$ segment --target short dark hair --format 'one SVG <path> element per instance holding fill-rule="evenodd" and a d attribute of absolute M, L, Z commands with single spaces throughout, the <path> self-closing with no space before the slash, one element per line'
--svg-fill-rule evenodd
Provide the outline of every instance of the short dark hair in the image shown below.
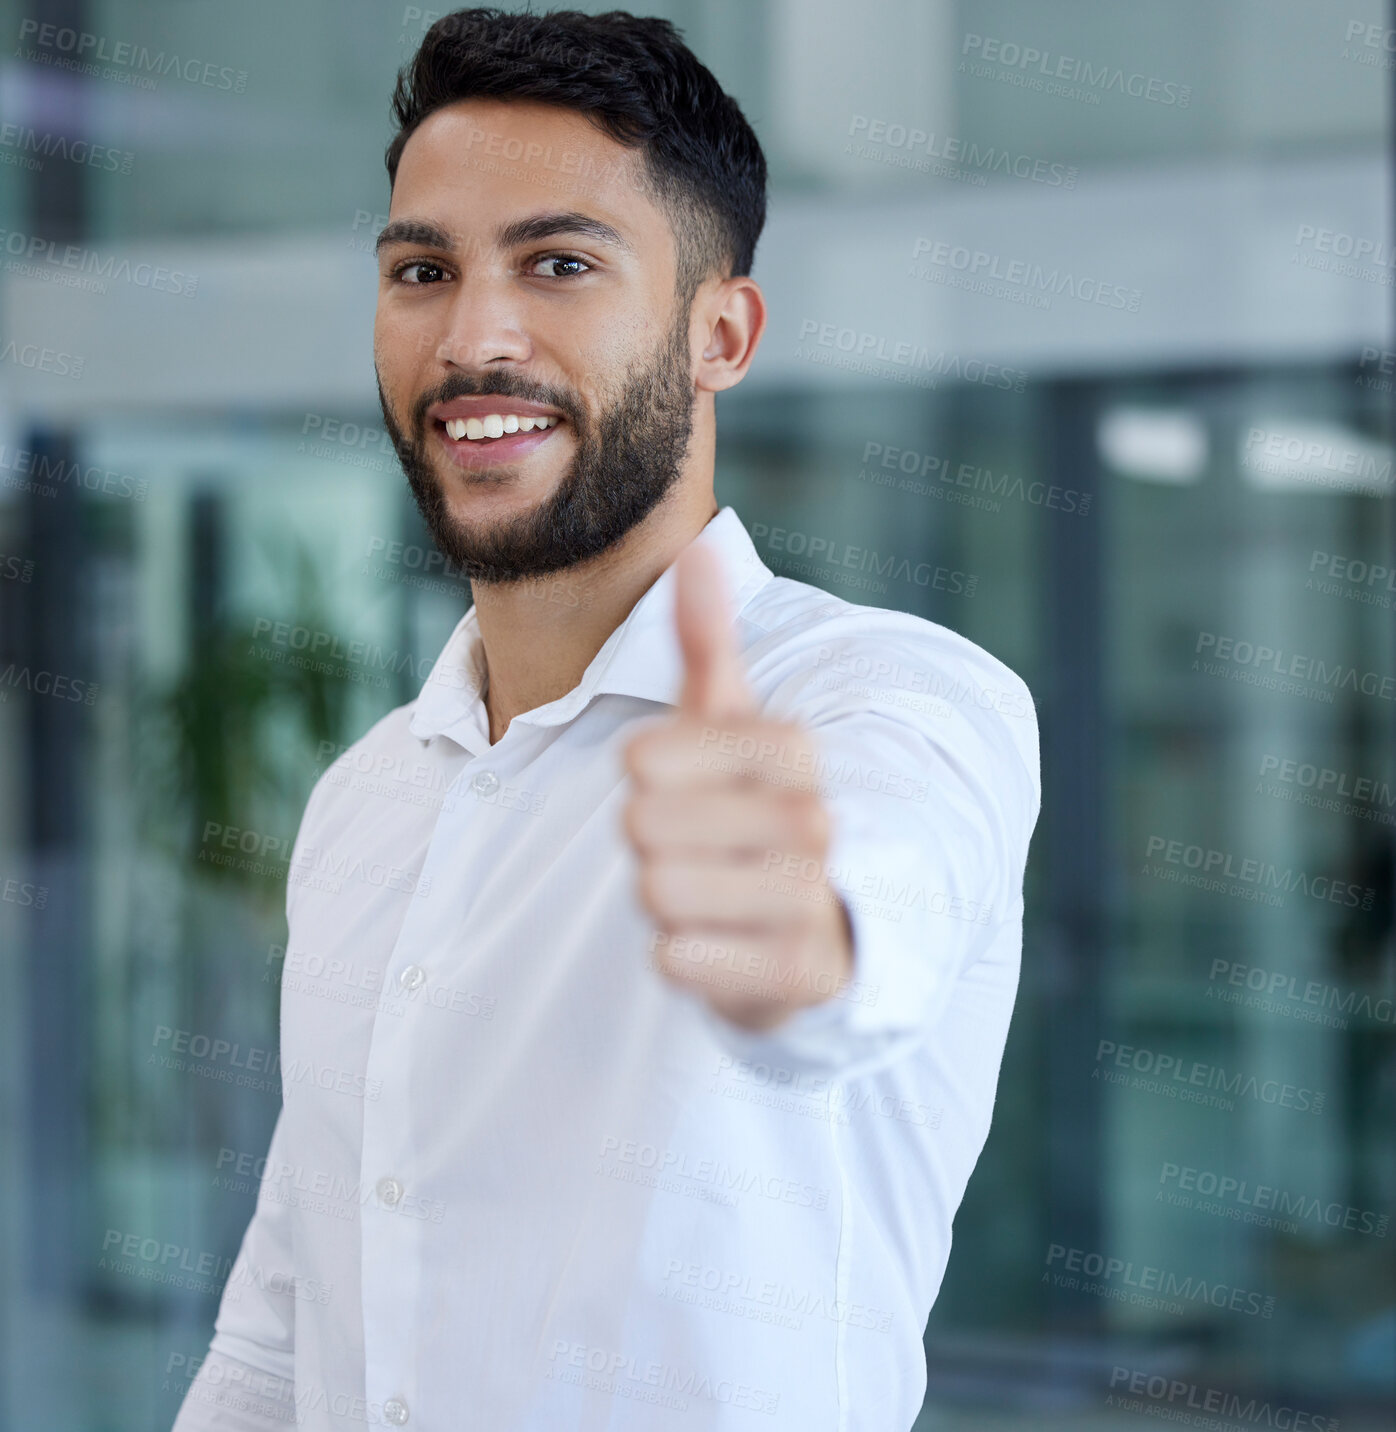
<path fill-rule="evenodd" d="M 442 16 L 429 28 L 415 56 L 398 74 L 391 108 L 399 127 L 384 156 L 392 185 L 405 144 L 418 126 L 437 109 L 466 98 L 524 99 L 578 111 L 619 144 L 643 152 L 643 183 L 670 216 L 676 239 L 679 290 L 687 305 L 705 277 L 749 275 L 765 219 L 767 170 L 763 151 L 743 112 L 681 40 L 680 32 L 667 20 L 613 11 L 593 16 L 569 9 L 542 14 L 506 12 L 493 7 L 464 9 Z"/>

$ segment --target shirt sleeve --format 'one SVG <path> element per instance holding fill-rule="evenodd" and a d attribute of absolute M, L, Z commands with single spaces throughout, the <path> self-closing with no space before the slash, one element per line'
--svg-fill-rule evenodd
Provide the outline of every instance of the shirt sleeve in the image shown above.
<path fill-rule="evenodd" d="M 210 1348 L 186 1395 L 172 1432 L 261 1432 L 294 1422 L 294 1313 L 291 1205 L 265 1196 L 286 1166 L 286 1113 L 283 1106 L 273 1131 L 259 1200 L 224 1288 Z"/>
<path fill-rule="evenodd" d="M 210 1348 L 190 1385 L 172 1432 L 266 1432 L 295 1423 L 294 1385 L 295 1273 L 291 1205 L 275 1197 L 276 1182 L 293 1161 L 288 1156 L 291 1135 L 284 1103 L 273 1129 L 256 1208 L 223 1291 Z M 322 774 L 311 791 L 293 847 L 290 866 L 292 870 L 313 826 L 312 814 L 326 778 Z M 288 878 L 285 903 L 289 930 L 294 928 L 295 883 Z"/>
<path fill-rule="evenodd" d="M 295 1425 L 295 1407 L 292 1384 L 283 1380 L 271 1377 L 257 1368 L 211 1348 L 200 1366 L 173 1426 L 172 1432 L 271 1432 Z"/>
<path fill-rule="evenodd" d="M 906 614 L 883 612 L 874 623 L 838 622 L 842 629 L 803 651 L 803 671 L 782 681 L 765 708 L 770 717 L 798 720 L 814 733 L 820 752 L 816 784 L 831 814 L 832 833 L 825 875 L 848 913 L 853 939 L 853 975 L 821 1002 L 801 1009 L 770 1030 L 748 1031 L 705 1007 L 705 1018 L 719 1039 L 739 1058 L 849 1079 L 874 1072 L 926 1040 L 962 973 L 993 944 L 1009 921 L 1021 929 L 1025 862 L 1041 799 L 1037 722 L 1031 694 L 1023 681 L 990 654 L 950 631 Z"/>

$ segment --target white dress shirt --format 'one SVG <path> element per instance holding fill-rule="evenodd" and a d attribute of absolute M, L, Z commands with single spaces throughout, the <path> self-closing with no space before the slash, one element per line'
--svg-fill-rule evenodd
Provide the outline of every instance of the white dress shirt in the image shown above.
<path fill-rule="evenodd" d="M 743 1031 L 652 968 L 653 929 L 636 896 L 636 864 L 622 827 L 625 741 L 677 703 L 682 669 L 673 623 L 673 566 L 643 595 L 567 695 L 515 718 L 491 746 L 474 608 L 457 625 L 417 700 L 388 714 L 320 776 L 307 805 L 290 866 L 281 1014 L 282 1104 L 255 1213 L 224 1292 L 213 1338 L 175 1429 L 400 1426 L 434 1432 L 907 1431 L 925 1395 L 924 1328 L 948 1259 L 953 1216 L 987 1134 L 1021 958 L 1023 868 L 1040 801 L 1036 718 L 1027 686 L 995 657 L 946 628 L 907 614 L 857 606 L 766 568 L 732 507 L 724 507 L 696 538 L 719 553 L 749 684 L 765 716 L 802 721 L 820 744 L 819 786 L 834 820 L 828 875 L 850 910 L 854 978 L 769 1032 Z"/>

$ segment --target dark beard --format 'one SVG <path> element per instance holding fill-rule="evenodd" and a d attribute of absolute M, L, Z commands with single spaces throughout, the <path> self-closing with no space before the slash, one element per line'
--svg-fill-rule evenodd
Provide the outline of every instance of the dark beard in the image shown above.
<path fill-rule="evenodd" d="M 619 398 L 592 426 L 574 395 L 496 371 L 479 380 L 456 372 L 414 404 L 411 440 L 396 421 L 379 382 L 378 391 L 384 421 L 420 511 L 438 549 L 474 582 L 507 583 L 562 570 L 601 554 L 647 517 L 679 479 L 692 428 L 693 386 L 688 350 L 688 315 L 684 312 L 658 353 L 631 368 Z M 492 525 L 489 531 L 472 530 L 452 516 L 439 478 L 427 458 L 428 407 L 457 397 L 492 395 L 542 403 L 560 410 L 572 425 L 576 446 L 573 460 L 552 494 L 533 510 Z"/>

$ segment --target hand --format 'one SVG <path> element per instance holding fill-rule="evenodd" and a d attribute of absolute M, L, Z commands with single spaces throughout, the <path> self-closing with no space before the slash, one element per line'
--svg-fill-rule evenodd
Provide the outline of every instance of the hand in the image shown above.
<path fill-rule="evenodd" d="M 622 821 L 639 863 L 638 898 L 661 931 L 654 943 L 656 968 L 676 983 L 699 992 L 713 1008 L 746 1029 L 768 1029 L 803 1007 L 836 995 L 853 974 L 853 940 L 846 909 L 824 874 L 832 821 L 817 790 L 817 752 L 812 735 L 796 723 L 763 720 L 745 680 L 729 617 L 718 557 L 697 543 L 681 552 L 676 571 L 675 618 L 685 671 L 677 716 L 632 738 L 623 757 L 633 785 Z"/>

